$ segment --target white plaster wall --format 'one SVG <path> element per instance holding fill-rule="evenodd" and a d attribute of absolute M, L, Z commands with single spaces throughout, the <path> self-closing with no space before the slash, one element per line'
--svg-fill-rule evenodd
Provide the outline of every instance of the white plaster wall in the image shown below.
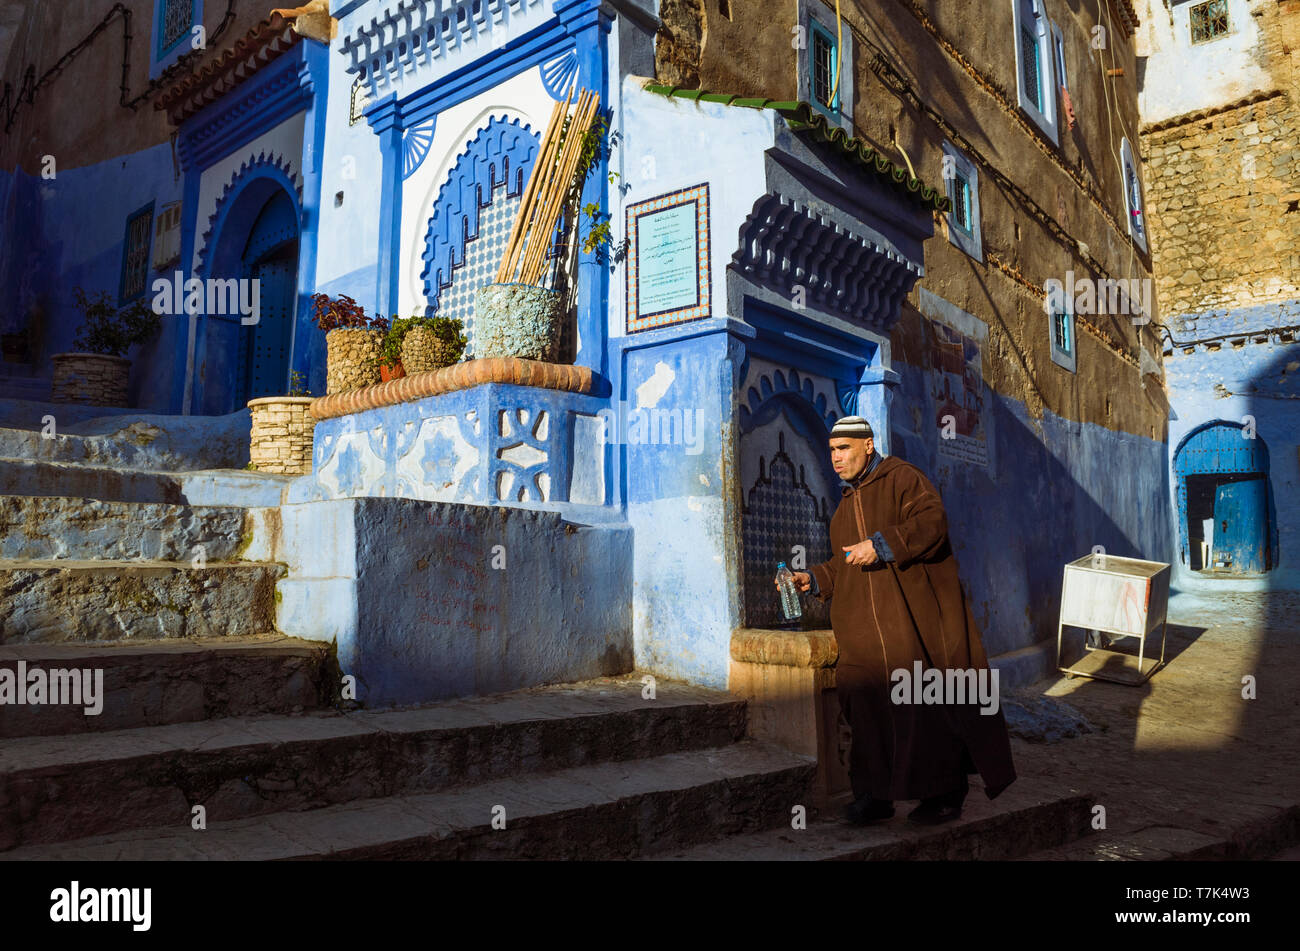
<path fill-rule="evenodd" d="M 1138 33 L 1138 55 L 1147 57 L 1144 80 L 1139 95 L 1139 109 L 1144 123 L 1158 122 L 1176 116 L 1234 102 L 1254 92 L 1271 89 L 1273 84 L 1267 72 L 1261 68 L 1256 58 L 1261 37 L 1257 19 L 1250 14 L 1251 3 L 1246 0 L 1229 0 L 1230 33 L 1205 43 L 1191 44 L 1189 12 L 1196 2 L 1180 2 L 1169 11 L 1162 0 L 1140 0 L 1139 11 L 1142 23 Z"/>
<path fill-rule="evenodd" d="M 492 89 L 448 109 L 438 115 L 431 148 L 423 163 L 403 184 L 402 241 L 401 257 L 403 272 L 399 293 L 400 314 L 423 314 L 426 303 L 422 274 L 425 235 L 439 192 L 469 141 L 495 117 L 511 121 L 519 119 L 541 139 L 556 103 L 544 88 L 539 67 L 533 67 L 510 78 Z"/>
<path fill-rule="evenodd" d="M 377 266 L 380 216 L 378 211 L 382 197 L 382 158 L 379 138 L 363 116 L 354 126 L 349 124 L 353 77 L 345 71 L 350 59 L 337 52 L 343 38 L 341 33 L 329 56 L 329 94 L 327 106 L 324 154 L 321 170 L 321 190 L 315 283 L 322 287 L 359 269 Z M 359 301 L 369 309 L 375 305 L 373 299 Z M 336 197 L 342 191 L 343 203 L 336 206 Z"/>
<path fill-rule="evenodd" d="M 203 248 L 203 237 L 209 227 L 209 219 L 216 212 L 218 199 L 244 163 L 255 161 L 262 152 L 270 162 L 277 158 L 289 163 L 298 187 L 303 184 L 303 143 L 305 111 L 300 111 L 243 147 L 209 167 L 201 175 L 198 203 L 197 232 L 192 267 L 197 267 Z"/>

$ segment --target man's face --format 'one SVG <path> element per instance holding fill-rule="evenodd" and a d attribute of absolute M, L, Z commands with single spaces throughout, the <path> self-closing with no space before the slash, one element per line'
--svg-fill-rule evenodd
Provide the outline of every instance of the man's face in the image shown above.
<path fill-rule="evenodd" d="M 830 439 L 829 443 L 833 468 L 842 480 L 851 482 L 859 476 L 865 468 L 874 451 L 873 437 L 863 438 L 837 436 Z"/>

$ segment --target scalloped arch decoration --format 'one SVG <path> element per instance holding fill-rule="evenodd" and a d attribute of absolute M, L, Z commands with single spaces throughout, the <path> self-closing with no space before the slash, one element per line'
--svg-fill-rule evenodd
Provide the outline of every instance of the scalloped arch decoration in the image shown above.
<path fill-rule="evenodd" d="M 296 212 L 301 215 L 302 203 L 302 184 L 290 161 L 281 156 L 260 152 L 257 157 L 245 160 L 224 187 L 208 220 L 208 226 L 202 235 L 198 263 L 195 270 L 197 275 L 208 277 L 214 249 L 213 239 L 220 234 L 221 228 L 235 201 L 254 182 L 261 179 L 268 179 L 277 183 L 286 189 L 294 199 Z"/>

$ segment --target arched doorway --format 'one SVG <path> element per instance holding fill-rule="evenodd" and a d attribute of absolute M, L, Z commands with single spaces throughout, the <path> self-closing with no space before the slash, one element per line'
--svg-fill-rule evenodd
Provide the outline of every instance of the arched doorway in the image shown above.
<path fill-rule="evenodd" d="M 1257 574 L 1276 568 L 1279 562 L 1274 504 L 1270 481 L 1268 448 L 1263 439 L 1239 423 L 1218 421 L 1204 425 L 1191 433 L 1177 447 L 1174 458 L 1174 472 L 1177 485 L 1180 560 L 1191 570 L 1216 574 Z"/>
<path fill-rule="evenodd" d="M 236 403 L 241 406 L 250 399 L 287 393 L 295 305 L 298 252 L 297 215 L 292 202 L 284 191 L 277 191 L 266 203 L 256 219 L 240 262 L 241 278 L 257 282 L 260 320 L 254 325 L 241 325 L 242 337 L 239 344 L 239 361 L 236 372 Z"/>
<path fill-rule="evenodd" d="M 251 398 L 287 393 L 300 306 L 297 293 L 300 232 L 300 206 L 295 177 L 277 162 L 265 160 L 241 169 L 226 188 L 212 217 L 211 236 L 202 251 L 196 275 L 207 284 L 209 301 L 227 299 L 212 286 L 239 281 L 241 298 L 247 303 L 256 289 L 258 322 L 246 325 L 237 306 L 205 307 L 196 339 L 193 411 L 204 415 L 225 414 L 241 409 Z"/>

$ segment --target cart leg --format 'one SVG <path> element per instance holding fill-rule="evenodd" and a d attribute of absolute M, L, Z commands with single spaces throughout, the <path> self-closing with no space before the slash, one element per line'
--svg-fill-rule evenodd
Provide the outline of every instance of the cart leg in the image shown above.
<path fill-rule="evenodd" d="M 1144 633 L 1139 638 L 1139 676 L 1142 676 L 1142 669 L 1146 634 Z"/>
<path fill-rule="evenodd" d="M 1167 616 L 1162 624 L 1162 636 L 1160 662 L 1159 666 L 1163 666 L 1165 659 L 1165 651 L 1167 628 Z"/>
<path fill-rule="evenodd" d="M 1061 668 L 1062 635 L 1063 625 L 1064 624 L 1058 623 L 1058 637 L 1056 661 L 1056 665 L 1059 671 Z"/>

